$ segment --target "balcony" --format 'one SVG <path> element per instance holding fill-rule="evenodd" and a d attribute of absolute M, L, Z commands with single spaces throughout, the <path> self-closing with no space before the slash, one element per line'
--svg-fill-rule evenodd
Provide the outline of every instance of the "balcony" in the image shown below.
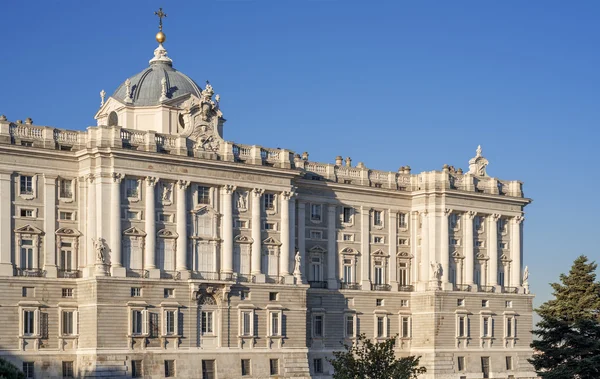
<path fill-rule="evenodd" d="M 238 274 L 237 277 L 237 282 L 242 283 L 253 283 L 255 282 L 255 278 L 254 275 L 246 274 Z"/>
<path fill-rule="evenodd" d="M 148 278 L 149 276 L 149 272 L 148 270 L 140 269 L 128 269 L 126 273 L 127 278 L 128 277 L 139 278 Z"/>
<path fill-rule="evenodd" d="M 45 277 L 47 272 L 41 269 L 25 269 L 17 268 L 16 271 L 16 276 L 29 277 Z"/>
<path fill-rule="evenodd" d="M 502 288 L 502 292 L 505 293 L 509 293 L 514 294 L 518 293 L 518 287 L 509 287 L 503 286 Z"/>
<path fill-rule="evenodd" d="M 197 271 L 193 271 L 191 275 L 192 279 L 211 280 L 220 280 L 220 276 L 218 272 L 213 272 Z"/>
<path fill-rule="evenodd" d="M 160 276 L 161 279 L 173 279 L 177 280 L 181 279 L 181 273 L 177 271 L 161 271 Z"/>
<path fill-rule="evenodd" d="M 361 285 L 356 283 L 346 283 L 342 282 L 341 285 L 341 289 L 355 290 L 359 290 L 361 289 Z"/>
<path fill-rule="evenodd" d="M 371 290 L 378 291 L 390 291 L 391 289 L 391 285 L 387 284 L 372 284 L 371 286 Z"/>
<path fill-rule="evenodd" d="M 283 277 L 274 275 L 265 275 L 265 283 L 276 284 L 282 283 L 283 279 Z"/>
<path fill-rule="evenodd" d="M 61 278 L 75 279 L 81 277 L 81 271 L 77 270 L 58 270 L 58 277 Z"/>
<path fill-rule="evenodd" d="M 224 281 L 229 281 L 236 282 L 238 278 L 237 275 L 237 273 L 222 273 L 224 272 L 220 273 L 220 279 Z"/>
<path fill-rule="evenodd" d="M 454 286 L 454 290 L 457 291 L 465 292 L 469 292 L 471 291 L 471 287 L 470 285 L 462 284 L 455 284 Z"/>
<path fill-rule="evenodd" d="M 413 292 L 414 290 L 414 286 L 410 285 L 402 285 L 397 289 L 401 292 Z"/>
<path fill-rule="evenodd" d="M 494 293 L 495 291 L 495 287 L 493 286 L 486 286 L 480 285 L 482 286 L 479 286 L 478 292 Z"/>
<path fill-rule="evenodd" d="M 328 287 L 327 282 L 325 281 L 308 281 L 310 288 L 323 289 L 327 289 Z"/>

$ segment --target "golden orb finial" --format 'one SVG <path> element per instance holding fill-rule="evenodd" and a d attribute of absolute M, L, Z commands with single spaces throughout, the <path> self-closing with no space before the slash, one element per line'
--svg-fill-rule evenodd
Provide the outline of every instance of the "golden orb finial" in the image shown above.
<path fill-rule="evenodd" d="M 156 35 L 155 37 L 157 42 L 160 44 L 162 44 L 166 39 L 166 35 L 161 31 L 159 31 Z"/>

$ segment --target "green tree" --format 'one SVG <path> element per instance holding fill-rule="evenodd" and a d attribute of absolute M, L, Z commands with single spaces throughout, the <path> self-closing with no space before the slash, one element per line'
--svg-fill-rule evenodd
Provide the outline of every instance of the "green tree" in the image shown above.
<path fill-rule="evenodd" d="M 25 379 L 25 374 L 18 369 L 15 365 L 5 359 L 0 357 L 0 379 Z"/>
<path fill-rule="evenodd" d="M 334 358 L 328 361 L 332 364 L 334 370 L 333 379 L 410 379 L 417 378 L 417 375 L 426 372 L 425 367 L 418 367 L 420 358 L 412 356 L 396 359 L 394 348 L 397 338 L 397 336 L 375 344 L 362 333 L 357 339 L 356 343 L 352 345 L 344 345 L 345 351 L 340 351 L 334 352 Z"/>
<path fill-rule="evenodd" d="M 536 310 L 541 319 L 533 333 L 537 337 L 531 345 L 536 351 L 529 361 L 535 368 L 539 376 L 545 379 L 561 379 L 565 378 L 592 379 L 600 378 L 600 283 L 596 281 L 595 271 L 598 266 L 593 262 L 588 263 L 588 257 L 580 256 L 575 261 L 568 275 L 561 274 L 560 279 L 561 283 L 551 283 L 555 298 L 545 303 Z"/>

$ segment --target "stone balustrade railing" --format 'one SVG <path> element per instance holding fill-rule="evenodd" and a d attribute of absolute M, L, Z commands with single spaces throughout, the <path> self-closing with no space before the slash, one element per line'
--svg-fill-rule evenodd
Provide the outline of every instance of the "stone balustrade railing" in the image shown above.
<path fill-rule="evenodd" d="M 521 181 L 504 181 L 489 177 L 480 177 L 454 169 L 445 164 L 441 171 L 424 172 L 419 174 L 411 174 L 408 166 L 399 168 L 398 172 L 374 170 L 368 169 L 361 162 L 356 166 L 340 165 L 307 161 L 308 155 L 301 157 L 289 150 L 267 148 L 255 145 L 251 146 L 224 141 L 212 146 L 208 149 L 200 143 L 195 143 L 185 137 L 157 133 L 153 131 L 143 131 L 122 128 L 118 126 L 102 126 L 90 127 L 85 131 L 72 131 L 33 125 L 29 123 L 14 123 L 7 121 L 0 121 L 0 143 L 19 145 L 38 148 L 75 151 L 88 148 L 119 148 L 186 156 L 289 169 L 296 169 L 302 172 L 306 179 L 321 180 L 345 184 L 365 186 L 397 191 L 409 191 L 432 190 L 437 191 L 456 190 L 503 196 L 523 197 Z"/>

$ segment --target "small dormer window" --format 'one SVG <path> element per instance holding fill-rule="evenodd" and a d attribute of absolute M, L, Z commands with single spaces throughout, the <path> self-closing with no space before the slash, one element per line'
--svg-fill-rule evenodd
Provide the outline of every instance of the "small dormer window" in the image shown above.
<path fill-rule="evenodd" d="M 111 111 L 108 117 L 108 126 L 117 126 L 119 122 L 118 121 L 118 116 L 116 112 L 115 111 Z"/>

